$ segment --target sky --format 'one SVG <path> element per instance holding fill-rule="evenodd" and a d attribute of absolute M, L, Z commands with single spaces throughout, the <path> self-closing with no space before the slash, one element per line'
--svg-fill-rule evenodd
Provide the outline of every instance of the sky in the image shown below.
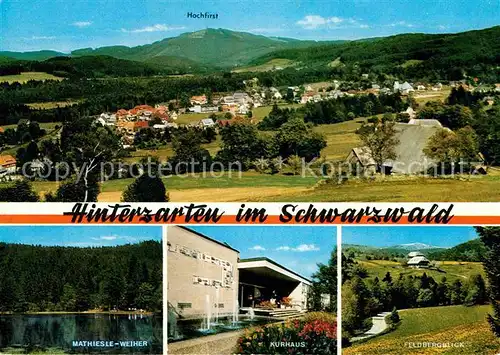
<path fill-rule="evenodd" d="M 23 51 L 49 49 L 65 52 L 80 48 L 119 45 L 133 46 L 150 43 L 168 37 L 173 37 L 185 32 L 191 32 L 206 28 L 223 28 L 265 35 L 318 40 L 353 39 L 364 38 L 411 32 L 439 33 L 458 32 L 500 25 L 500 1 L 496 0 L 317 0 L 313 1 L 279 0 L 244 1 L 186 0 L 0 0 L 0 50 Z M 197 19 L 187 18 L 187 12 L 197 13 L 201 12 L 218 13 L 218 19 Z"/>
<path fill-rule="evenodd" d="M 354 244 L 380 247 L 384 247 L 402 244 L 417 243 L 422 243 L 438 247 L 452 247 L 478 237 L 473 227 L 458 227 L 442 226 L 438 227 L 428 226 L 416 226 L 410 227 L 404 226 L 360 227 L 342 227 L 342 244 Z"/>
<path fill-rule="evenodd" d="M 142 241 L 151 240 L 161 241 L 162 235 L 162 229 L 158 226 L 56 226 L 0 226 L 0 242 L 23 244 L 31 244 L 49 246 L 57 245 L 62 246 L 86 247 L 93 246 L 109 246 L 138 243 Z"/>
<path fill-rule="evenodd" d="M 240 258 L 267 257 L 309 279 L 317 269 L 317 263 L 327 264 L 331 254 L 336 245 L 336 227 L 284 226 L 188 226 L 192 229 L 221 242 L 225 242 L 240 252 Z"/>

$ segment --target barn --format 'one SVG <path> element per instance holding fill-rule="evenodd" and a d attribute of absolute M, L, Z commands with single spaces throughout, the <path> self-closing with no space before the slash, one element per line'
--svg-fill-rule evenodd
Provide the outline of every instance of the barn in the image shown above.
<path fill-rule="evenodd" d="M 407 261 L 407 265 L 414 268 L 428 268 L 430 263 L 430 261 L 426 258 L 423 256 L 416 256 Z"/>
<path fill-rule="evenodd" d="M 431 136 L 441 129 L 442 125 L 430 124 L 419 124 L 395 123 L 396 137 L 399 141 L 395 148 L 395 152 L 397 157 L 395 160 L 388 160 L 383 163 L 382 169 L 385 173 L 392 174 L 412 175 L 425 173 L 437 163 L 425 155 L 424 150 Z M 376 165 L 371 155 L 370 150 L 366 147 L 360 147 L 352 149 L 345 162 L 350 165 L 357 164 L 363 167 L 367 167 L 372 170 L 376 170 Z"/>

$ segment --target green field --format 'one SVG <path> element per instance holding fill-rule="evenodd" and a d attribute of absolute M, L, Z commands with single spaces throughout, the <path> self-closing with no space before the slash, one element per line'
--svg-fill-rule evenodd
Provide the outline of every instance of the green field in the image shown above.
<path fill-rule="evenodd" d="M 233 72 L 237 73 L 246 72 L 260 72 L 274 70 L 279 67 L 284 68 L 295 65 L 297 63 L 293 61 L 288 59 L 277 58 L 269 61 L 263 64 L 259 65 L 244 67 L 233 70 Z"/>
<path fill-rule="evenodd" d="M 50 131 L 54 130 L 56 126 L 62 127 L 62 123 L 60 122 L 48 122 L 46 123 L 39 123 L 40 128 L 47 130 L 45 131 Z M 13 124 L 9 125 L 5 125 L 1 126 L 4 130 L 10 128 L 15 129 L 17 128 L 17 124 Z"/>
<path fill-rule="evenodd" d="M 252 111 L 253 116 L 252 117 L 255 122 L 259 122 L 261 121 L 268 115 L 272 108 L 272 106 L 259 106 L 261 107 L 253 108 Z M 288 104 L 284 103 L 286 104 L 279 104 L 278 106 L 281 108 L 291 108 L 295 109 L 299 108 L 303 106 L 303 104 L 297 104 L 299 103 L 293 104 Z"/>
<path fill-rule="evenodd" d="M 182 125 L 197 124 L 199 121 L 208 117 L 212 114 L 210 113 L 186 113 L 184 114 L 179 114 L 177 120 L 175 120 L 175 123 Z"/>
<path fill-rule="evenodd" d="M 500 201 L 500 179 L 496 177 L 482 177 L 472 182 L 449 180 L 437 180 L 433 181 L 409 180 L 405 182 L 389 183 L 379 182 L 350 185 L 343 185 L 339 187 L 326 187 L 317 183 L 322 179 L 310 176 L 304 178 L 296 176 L 260 174 L 252 171 L 247 171 L 239 178 L 237 172 L 233 172 L 231 178 L 227 175 L 221 178 L 184 176 L 166 177 L 165 182 L 167 189 L 171 194 L 171 201 L 196 201 L 215 202 L 228 201 L 279 202 L 335 202 L 358 201 L 368 202 L 377 201 L 414 201 L 439 202 L 462 201 Z M 101 197 L 102 201 L 109 201 L 118 200 L 123 190 L 132 180 L 123 179 L 104 182 Z M 36 190 L 43 192 L 57 190 L 57 184 L 52 182 L 34 182 Z M 3 154 L 15 154 L 15 151 L 8 151 Z"/>
<path fill-rule="evenodd" d="M 327 143 L 327 146 L 321 151 L 321 155 L 325 157 L 329 160 L 345 160 L 351 150 L 361 144 L 358 136 L 355 132 L 367 119 L 363 118 L 353 120 L 334 124 L 328 124 L 315 126 L 313 130 L 325 135 Z"/>
<path fill-rule="evenodd" d="M 451 92 L 451 88 L 448 86 L 443 86 L 442 90 L 438 91 L 427 90 L 425 91 L 419 91 L 414 93 L 413 96 L 418 105 L 423 106 L 428 102 L 431 101 L 436 101 L 445 102 L 446 98 L 448 98 Z"/>
<path fill-rule="evenodd" d="M 40 81 L 49 80 L 63 80 L 63 78 L 59 77 L 43 72 L 24 72 L 18 75 L 12 75 L 0 76 L 0 82 L 6 82 L 11 83 L 15 82 L 24 83 L 30 80 L 36 80 Z"/>
<path fill-rule="evenodd" d="M 424 272 L 428 277 L 433 277 L 436 282 L 439 282 L 443 276 L 446 277 L 448 282 L 452 282 L 457 279 L 461 280 L 463 283 L 471 276 L 475 274 L 480 274 L 484 277 L 484 271 L 481 263 L 477 262 L 438 261 L 438 267 L 441 271 L 430 269 L 416 269 L 404 267 L 398 262 L 382 260 L 355 260 L 367 270 L 369 277 L 377 277 L 381 280 L 387 272 L 390 272 L 393 279 L 397 279 L 400 274 L 407 276 L 421 276 Z"/>
<path fill-rule="evenodd" d="M 326 184 L 296 196 L 287 195 L 272 197 L 271 202 L 283 202 L 287 201 L 304 202 L 312 201 L 319 202 L 343 202 L 347 201 L 380 202 L 493 202 L 500 201 L 500 176 L 475 176 L 469 180 L 407 177 L 399 178 L 386 177 L 383 181 L 352 181 L 341 185 L 333 184 Z"/>
<path fill-rule="evenodd" d="M 279 194 L 293 193 L 298 194 L 312 188 L 318 180 L 312 177 L 302 179 L 294 176 L 260 174 L 250 171 L 242 173 L 240 178 L 237 172 L 233 172 L 230 177 L 227 172 L 224 177 L 203 177 L 199 174 L 194 175 L 174 176 L 164 178 L 164 182 L 170 195 L 171 201 L 175 202 L 184 201 L 244 201 L 254 199 L 260 199 Z M 101 184 L 101 190 L 100 201 L 119 201 L 123 192 L 134 179 L 128 178 L 106 181 Z M 34 188 L 41 197 L 49 191 L 55 192 L 60 184 L 55 182 L 43 181 L 33 181 Z M 0 183 L 0 187 L 11 185 L 9 182 Z"/>
<path fill-rule="evenodd" d="M 187 113 L 183 114 L 179 114 L 177 120 L 174 122 L 181 125 L 194 124 L 198 123 L 202 119 L 209 117 L 213 113 Z M 268 115 L 272 108 L 272 106 L 260 106 L 252 109 L 253 118 L 254 122 L 260 122 L 264 117 Z M 283 104 L 277 105 L 281 108 L 292 108 L 296 109 L 302 107 L 302 104 L 288 104 Z M 217 115 L 221 115 L 221 112 L 218 112 Z"/>
<path fill-rule="evenodd" d="M 500 341 L 493 335 L 486 320 L 486 314 L 491 311 L 490 306 L 477 306 L 473 307 L 457 306 L 447 306 L 443 307 L 437 307 L 403 310 L 399 311 L 401 322 L 398 328 L 392 332 L 343 349 L 343 355 L 384 355 L 395 354 L 399 355 L 410 354 L 498 354 L 500 347 Z M 424 349 L 414 347 L 422 343 L 438 343 L 445 344 L 454 343 L 453 347 L 435 347 Z M 409 344 L 414 344 L 411 349 Z"/>
<path fill-rule="evenodd" d="M 67 101 L 58 101 L 44 102 L 30 103 L 26 105 L 30 107 L 30 108 L 37 109 L 44 109 L 42 110 L 52 109 L 60 107 L 60 108 L 74 105 L 80 102 L 77 100 L 69 100 Z"/>

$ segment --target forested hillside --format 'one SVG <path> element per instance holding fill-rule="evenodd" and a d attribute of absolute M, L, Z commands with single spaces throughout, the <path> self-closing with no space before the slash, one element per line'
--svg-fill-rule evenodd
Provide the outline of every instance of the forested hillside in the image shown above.
<path fill-rule="evenodd" d="M 150 311 L 162 311 L 162 250 L 160 242 L 147 241 L 139 244 L 131 244 L 113 247 L 83 247 L 41 246 L 0 243 L 0 312 L 53 311 L 84 311 L 92 309 L 144 309 Z"/>
<path fill-rule="evenodd" d="M 436 260 L 463 261 L 468 261 L 481 262 L 486 252 L 486 249 L 483 243 L 480 239 L 475 239 L 470 241 L 463 243 L 448 249 L 444 249 L 431 252 L 428 253 L 429 258 Z"/>
<path fill-rule="evenodd" d="M 24 72 L 44 72 L 63 77 L 74 78 L 93 78 L 116 77 L 149 77 L 157 75 L 167 75 L 193 73 L 203 73 L 214 69 L 210 67 L 201 65 L 187 59 L 183 59 L 172 57 L 161 57 L 163 61 L 157 61 L 153 59 L 147 62 L 140 62 L 115 58 L 110 56 L 98 55 L 100 56 L 93 56 L 71 57 L 62 56 L 51 58 L 44 61 L 22 61 L 12 60 L 0 62 L 0 75 L 15 75 Z"/>
<path fill-rule="evenodd" d="M 453 34 L 404 34 L 367 40 L 350 41 L 345 43 L 324 45 L 305 49 L 290 49 L 271 52 L 252 61 L 252 64 L 257 65 L 265 63 L 272 59 L 286 59 L 296 61 L 306 66 L 320 64 L 340 67 L 347 64 L 357 64 L 362 72 L 374 71 L 380 73 L 400 74 L 413 79 L 421 78 L 436 79 L 440 78 L 454 80 L 462 79 L 464 73 L 470 76 L 480 76 L 483 81 L 496 81 L 499 74 L 498 66 L 500 62 L 500 25 L 489 29 L 471 31 Z"/>

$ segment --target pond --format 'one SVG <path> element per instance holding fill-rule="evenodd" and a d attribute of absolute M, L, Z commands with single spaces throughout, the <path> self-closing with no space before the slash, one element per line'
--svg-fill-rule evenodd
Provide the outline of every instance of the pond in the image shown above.
<path fill-rule="evenodd" d="M 56 353 L 115 353 L 158 354 L 162 353 L 162 315 L 126 314 L 22 314 L 15 314 L 13 315 L 0 315 L 0 352 L 15 353 L 37 352 Z"/>
<path fill-rule="evenodd" d="M 211 322 L 208 328 L 206 319 L 194 319 L 178 320 L 174 321 L 170 320 L 169 327 L 168 341 L 169 343 L 216 334 L 238 330 L 255 326 L 263 325 L 280 321 L 275 318 L 265 317 L 244 317 L 240 316 L 236 322 L 232 317 L 224 317 L 215 322 Z"/>

